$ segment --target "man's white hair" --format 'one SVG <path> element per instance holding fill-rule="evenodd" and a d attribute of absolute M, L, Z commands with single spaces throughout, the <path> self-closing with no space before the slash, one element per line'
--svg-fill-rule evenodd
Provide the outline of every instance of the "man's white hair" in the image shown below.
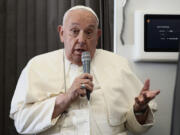
<path fill-rule="evenodd" d="M 97 22 L 97 27 L 99 24 L 99 20 L 96 13 L 89 7 L 81 5 L 77 5 L 77 6 L 72 7 L 68 10 L 66 11 L 63 17 L 63 26 L 64 24 L 66 19 L 69 12 L 73 10 L 77 10 L 80 9 L 88 11 L 92 13 L 96 18 Z"/>

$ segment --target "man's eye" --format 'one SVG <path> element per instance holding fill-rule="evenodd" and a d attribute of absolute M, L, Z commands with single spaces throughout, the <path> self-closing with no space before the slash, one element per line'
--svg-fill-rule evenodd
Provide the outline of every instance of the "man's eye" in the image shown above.
<path fill-rule="evenodd" d="M 72 29 L 71 32 L 74 34 L 78 34 L 79 32 L 80 31 L 76 29 Z"/>
<path fill-rule="evenodd" d="M 90 29 L 90 31 L 86 31 L 87 36 L 88 35 L 91 35 L 93 33 Z"/>

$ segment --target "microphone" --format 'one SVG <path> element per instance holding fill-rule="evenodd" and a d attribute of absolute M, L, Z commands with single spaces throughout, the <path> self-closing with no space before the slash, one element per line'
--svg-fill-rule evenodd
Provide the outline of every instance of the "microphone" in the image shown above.
<path fill-rule="evenodd" d="M 90 54 L 88 51 L 84 51 L 86 52 L 82 52 L 81 59 L 83 65 L 83 69 L 84 73 L 90 73 L 90 63 L 91 59 Z M 86 94 L 88 101 L 90 98 L 90 91 L 88 90 L 86 90 Z"/>

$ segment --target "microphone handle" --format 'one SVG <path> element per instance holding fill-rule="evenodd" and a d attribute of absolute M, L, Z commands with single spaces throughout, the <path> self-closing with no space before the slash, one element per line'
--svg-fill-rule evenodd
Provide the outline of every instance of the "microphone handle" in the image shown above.
<path fill-rule="evenodd" d="M 86 89 L 86 95 L 88 100 L 90 100 L 90 91 Z"/>
<path fill-rule="evenodd" d="M 83 67 L 84 73 L 90 73 L 90 61 L 86 61 L 83 63 Z M 86 89 L 86 95 L 88 100 L 90 100 L 90 91 Z"/>

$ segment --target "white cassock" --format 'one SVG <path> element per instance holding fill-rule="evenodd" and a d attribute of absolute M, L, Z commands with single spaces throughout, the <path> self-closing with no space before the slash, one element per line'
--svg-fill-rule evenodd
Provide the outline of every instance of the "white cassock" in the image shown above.
<path fill-rule="evenodd" d="M 142 88 L 142 84 L 129 68 L 128 63 L 126 59 L 107 51 L 97 49 L 91 63 L 91 74 L 93 77 L 94 89 L 91 95 L 91 99 L 88 107 L 88 102 L 86 97 L 81 97 L 68 108 L 67 113 L 61 115 L 54 119 L 52 117 L 56 97 L 58 94 L 65 93 L 65 85 L 66 83 L 67 91 L 76 77 L 83 73 L 82 68 L 70 63 L 66 58 L 63 65 L 63 50 L 59 50 L 37 56 L 30 60 L 29 62 L 22 72 L 17 85 L 11 104 L 10 117 L 14 120 L 17 131 L 22 134 L 58 135 L 127 135 L 127 129 L 135 133 L 141 133 L 146 131 L 154 124 L 153 112 L 156 108 L 156 103 L 151 101 L 149 105 L 151 107 L 146 124 L 142 125 L 137 122 L 133 110 L 134 99 L 139 93 Z M 64 76 L 64 66 L 65 68 L 65 79 Z"/>

